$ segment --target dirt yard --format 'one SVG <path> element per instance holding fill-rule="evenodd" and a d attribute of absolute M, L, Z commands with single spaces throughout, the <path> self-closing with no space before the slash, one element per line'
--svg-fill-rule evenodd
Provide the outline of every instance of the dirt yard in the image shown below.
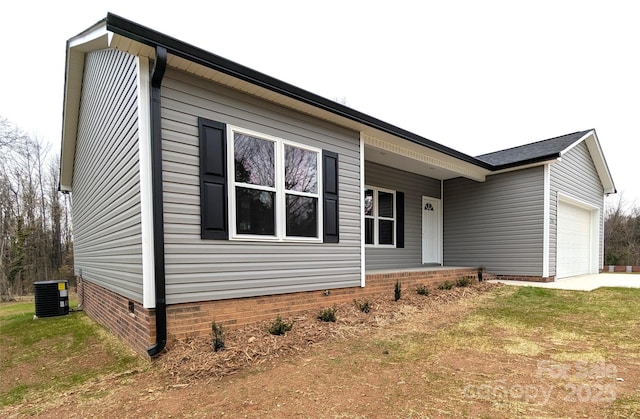
<path fill-rule="evenodd" d="M 354 303 L 337 306 L 337 323 L 318 322 L 315 311 L 295 318 L 292 330 L 282 337 L 267 334 L 268 323 L 226 332 L 224 350 L 213 353 L 211 339 L 197 339 L 173 345 L 157 362 L 138 369 L 105 376 L 60 394 L 46 394 L 0 410 L 0 416 L 77 417 L 328 417 L 350 418 L 381 417 L 640 417 L 640 345 L 632 336 L 616 345 L 599 342 L 600 327 L 579 330 L 568 324 L 549 331 L 545 322 L 530 327 L 495 319 L 495 313 L 506 309 L 498 301 L 517 297 L 517 288 L 480 283 L 467 287 L 444 291 L 433 289 L 428 297 L 417 295 L 415 290 L 404 290 L 401 301 L 394 302 L 392 294 L 370 299 L 371 311 L 367 314 L 360 312 Z"/>

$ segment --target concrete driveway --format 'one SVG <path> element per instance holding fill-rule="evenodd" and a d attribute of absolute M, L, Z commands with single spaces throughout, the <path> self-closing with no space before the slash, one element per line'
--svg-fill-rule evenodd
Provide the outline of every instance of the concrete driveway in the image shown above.
<path fill-rule="evenodd" d="M 616 273 L 603 273 L 599 274 L 584 275 L 560 279 L 554 282 L 546 283 L 524 281 L 498 280 L 491 280 L 487 282 L 495 282 L 517 286 L 530 286 L 557 289 L 585 291 L 590 291 L 602 287 L 621 287 L 640 288 L 640 274 Z"/>

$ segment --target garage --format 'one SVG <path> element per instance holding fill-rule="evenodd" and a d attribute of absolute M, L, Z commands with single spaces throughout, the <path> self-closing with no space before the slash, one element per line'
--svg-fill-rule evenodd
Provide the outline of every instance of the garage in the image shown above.
<path fill-rule="evenodd" d="M 593 218 L 594 211 L 590 209 L 561 199 L 558 206 L 557 229 L 557 267 L 556 278 L 561 278 L 592 273 L 594 243 L 592 238 Z"/>

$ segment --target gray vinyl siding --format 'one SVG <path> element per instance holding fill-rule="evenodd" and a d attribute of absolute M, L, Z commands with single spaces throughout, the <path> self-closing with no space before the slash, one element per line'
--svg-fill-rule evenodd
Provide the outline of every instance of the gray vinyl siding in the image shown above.
<path fill-rule="evenodd" d="M 558 197 L 559 192 L 597 207 L 600 211 L 599 252 L 599 267 L 603 267 L 604 207 L 604 189 L 594 165 L 591 155 L 585 142 L 583 141 L 570 150 L 563 156 L 561 161 L 550 164 L 550 275 L 555 276 L 556 272 L 557 240 L 557 219 Z"/>
<path fill-rule="evenodd" d="M 141 237 L 138 156 L 137 97 L 137 66 L 134 56 L 114 50 L 103 50 L 88 54 L 85 63 L 85 70 L 79 117 L 75 163 L 73 176 L 72 209 L 74 244 L 74 262 L 76 275 L 138 302 L 142 302 L 142 254 Z"/>
<path fill-rule="evenodd" d="M 522 275 L 541 276 L 543 259 L 543 197 L 544 180 L 543 167 L 535 167 L 502 174 L 488 176 L 486 182 L 476 182 L 461 178 L 445 181 L 443 205 L 444 229 L 444 264 L 452 266 L 485 266 L 488 272 L 503 275 Z"/>
<path fill-rule="evenodd" d="M 185 73 L 169 70 L 163 82 L 162 102 L 164 206 L 167 300 L 169 304 L 356 286 L 360 286 L 360 191 L 359 134 L 240 93 Z M 200 233 L 198 130 L 197 122 L 198 116 L 339 153 L 339 204 L 340 242 L 335 244 L 323 243 L 262 242 L 233 240 L 201 240 Z"/>
<path fill-rule="evenodd" d="M 441 181 L 374 163 L 366 161 L 365 166 L 365 184 L 372 187 L 378 187 L 405 193 L 405 229 L 405 248 L 384 248 L 366 247 L 365 252 L 366 270 L 411 268 L 422 266 L 422 245 L 421 241 L 422 231 L 422 196 L 440 198 L 441 190 Z"/>

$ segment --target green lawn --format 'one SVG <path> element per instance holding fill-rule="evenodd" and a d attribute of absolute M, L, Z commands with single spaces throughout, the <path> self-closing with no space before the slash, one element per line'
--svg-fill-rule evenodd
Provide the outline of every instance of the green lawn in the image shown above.
<path fill-rule="evenodd" d="M 81 312 L 73 311 L 65 316 L 42 318 L 34 318 L 34 304 L 32 300 L 27 302 L 4 303 L 0 306 L 0 400 L 0 406 L 19 403 L 29 396 L 51 392 L 60 392 L 106 374 L 125 371 L 141 363 L 141 359 L 113 338 Z M 71 301 L 71 309 L 75 308 L 75 301 Z"/>
<path fill-rule="evenodd" d="M 146 416 L 203 417 L 219 411 L 247 417 L 475 417 L 498 418 L 527 417 L 589 417 L 640 418 L 640 289 L 602 288 L 589 293 L 529 287 L 502 286 L 479 295 L 418 308 L 400 299 L 394 321 L 385 320 L 357 334 L 312 345 L 302 356 L 286 356 L 222 379 L 194 381 L 183 387 L 173 379 L 158 373 L 158 366 L 144 362 L 81 313 L 55 318 L 34 320 L 31 304 L 13 303 L 0 308 L 0 405 L 9 413 L 52 415 L 61 414 L 61 405 L 54 400 L 65 398 L 62 414 L 106 416 Z M 134 369 L 141 372 L 130 379 L 106 379 Z M 200 359 L 184 359 L 184 369 L 196 366 Z M 89 381 L 103 385 L 85 385 L 83 391 L 73 391 Z M 43 402 L 31 400 L 37 393 Z M 377 316 L 375 306 L 368 316 Z"/>

